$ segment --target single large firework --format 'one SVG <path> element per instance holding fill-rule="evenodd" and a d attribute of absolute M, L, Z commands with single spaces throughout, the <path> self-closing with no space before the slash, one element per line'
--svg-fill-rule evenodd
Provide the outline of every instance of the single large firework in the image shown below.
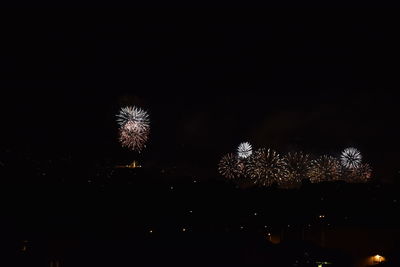
<path fill-rule="evenodd" d="M 240 158 L 245 159 L 252 155 L 252 147 L 250 143 L 248 142 L 244 142 L 239 145 L 237 151 L 239 159 Z"/>
<path fill-rule="evenodd" d="M 134 122 L 137 124 L 134 126 L 141 128 L 148 128 L 149 126 L 149 116 L 147 112 L 142 109 L 136 107 L 126 106 L 128 107 L 121 108 L 120 112 L 117 115 L 117 121 L 120 126 L 122 126 L 129 122 Z"/>
<path fill-rule="evenodd" d="M 241 172 L 243 171 L 240 164 L 239 160 L 236 155 L 232 153 L 227 153 L 229 154 L 224 155 L 220 161 L 218 165 L 218 170 L 220 174 L 226 178 L 232 179 L 237 178 L 239 177 Z"/>
<path fill-rule="evenodd" d="M 302 180 L 308 177 L 309 172 L 311 164 L 310 155 L 302 152 L 290 152 L 283 157 L 285 165 L 287 172 L 287 176 L 283 177 L 283 181 L 284 187 L 292 187 L 300 185 Z"/>
<path fill-rule="evenodd" d="M 123 147 L 127 147 L 128 148 L 136 151 L 141 152 L 147 143 L 149 134 L 150 128 L 149 116 L 146 111 L 136 107 L 123 107 L 117 116 L 117 121 L 120 126 L 119 133 L 119 139 Z"/>
<path fill-rule="evenodd" d="M 144 129 L 141 129 L 137 128 L 134 122 L 129 121 L 123 126 L 119 129 L 119 139 L 123 147 L 126 147 L 132 150 L 134 150 L 140 152 L 145 148 L 148 138 L 148 130 Z"/>
<path fill-rule="evenodd" d="M 285 175 L 286 170 L 284 162 L 276 151 L 270 149 L 266 150 L 263 148 L 257 150 L 248 158 L 247 171 L 248 176 L 255 182 L 253 183 L 265 186 L 269 186 L 275 183 L 279 183 Z"/>
<path fill-rule="evenodd" d="M 334 181 L 339 179 L 340 177 L 340 165 L 339 161 L 335 158 L 330 156 L 325 155 L 313 160 L 312 160 L 308 174 L 311 181 L 311 182 L 316 183 L 326 181 Z"/>
<path fill-rule="evenodd" d="M 354 169 L 358 167 L 361 164 L 362 160 L 362 156 L 359 150 L 355 148 L 351 147 L 349 148 L 347 148 L 342 152 L 341 157 L 341 162 L 343 166 L 350 169 Z"/>

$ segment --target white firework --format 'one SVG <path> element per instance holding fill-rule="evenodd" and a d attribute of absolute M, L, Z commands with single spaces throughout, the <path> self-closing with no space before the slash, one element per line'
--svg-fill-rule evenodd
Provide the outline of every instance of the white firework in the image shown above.
<path fill-rule="evenodd" d="M 141 130 L 145 130 L 149 128 L 149 116 L 147 112 L 139 108 L 135 107 L 127 106 L 128 107 L 121 108 L 120 112 L 117 115 L 117 120 L 118 124 L 122 127 L 123 126 L 127 123 L 130 122 L 134 122 L 134 127 L 140 128 Z"/>
<path fill-rule="evenodd" d="M 350 169 L 354 169 L 359 167 L 362 161 L 362 156 L 359 150 L 355 148 L 351 147 L 349 148 L 347 148 L 342 152 L 341 157 L 341 164 L 345 167 Z"/>
<path fill-rule="evenodd" d="M 150 126 L 149 116 L 146 111 L 136 107 L 129 107 L 129 106 L 121 109 L 117 117 L 117 121 L 120 126 L 119 131 L 119 139 L 122 145 L 123 146 L 139 152 L 144 148 L 149 136 Z"/>
<path fill-rule="evenodd" d="M 245 159 L 252 155 L 252 147 L 250 143 L 248 142 L 244 142 L 239 145 L 237 151 L 239 159 L 240 158 Z"/>

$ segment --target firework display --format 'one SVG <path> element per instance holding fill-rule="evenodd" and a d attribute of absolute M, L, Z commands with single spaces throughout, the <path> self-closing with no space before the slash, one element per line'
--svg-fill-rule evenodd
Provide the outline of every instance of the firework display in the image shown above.
<path fill-rule="evenodd" d="M 245 159 L 252 155 L 252 147 L 250 143 L 248 142 L 244 142 L 240 144 L 237 150 L 238 156 L 240 158 Z"/>
<path fill-rule="evenodd" d="M 265 186 L 269 186 L 275 183 L 279 183 L 285 175 L 286 170 L 284 162 L 280 156 L 276 151 L 269 149 L 263 149 L 263 148 L 255 151 L 249 158 L 247 168 L 247 173 L 250 178 L 253 179 L 254 183 Z"/>
<path fill-rule="evenodd" d="M 137 127 L 142 128 L 144 129 L 149 127 L 149 116 L 146 111 L 136 107 L 126 106 L 128 107 L 121 108 L 120 112 L 117 115 L 117 121 L 120 126 L 122 126 L 129 122 L 129 121 L 134 122 L 135 122 Z"/>
<path fill-rule="evenodd" d="M 355 148 L 349 147 L 351 148 L 347 148 L 342 152 L 340 160 L 341 160 L 341 164 L 345 167 L 351 169 L 355 169 L 361 164 L 362 158 L 360 151 Z"/>
<path fill-rule="evenodd" d="M 313 183 L 342 180 L 353 183 L 357 183 L 369 181 L 372 176 L 372 168 L 366 163 L 362 162 L 362 157 L 361 153 L 358 149 L 351 147 L 344 149 L 338 158 L 333 156 L 325 155 L 314 157 L 302 152 L 289 152 L 283 158 L 275 150 L 264 148 L 260 148 L 253 151 L 252 145 L 248 142 L 241 142 L 237 148 L 236 153 L 229 153 L 224 155 L 221 159 L 218 165 L 218 170 L 221 175 L 228 179 L 241 178 L 249 179 L 252 183 L 262 186 L 270 186 L 275 184 L 282 188 L 294 188 L 299 186 L 304 179 L 308 179 Z M 117 116 L 117 122 L 119 125 L 119 140 L 122 146 L 130 149 L 134 151 L 140 152 L 145 148 L 149 138 L 150 124 L 149 116 L 147 112 L 137 107 L 122 107 Z"/>
<path fill-rule="evenodd" d="M 218 170 L 221 175 L 229 179 L 238 178 L 241 172 L 240 167 L 239 161 L 235 154 L 229 153 L 225 155 L 224 155 L 220 161 L 218 166 Z"/>
<path fill-rule="evenodd" d="M 354 148 L 348 148 L 343 151 L 340 158 L 324 155 L 317 157 L 301 152 L 289 152 L 282 158 L 277 151 L 270 149 L 260 148 L 253 151 L 250 143 L 244 142 L 239 145 L 236 155 L 231 153 L 224 156 L 221 160 L 219 166 L 219 170 L 220 174 L 228 178 L 236 178 L 240 177 L 248 179 L 257 185 L 266 186 L 270 186 L 276 183 L 279 187 L 288 189 L 299 187 L 304 179 L 308 179 L 313 183 L 341 180 L 352 183 L 361 183 L 369 181 L 372 176 L 372 169 L 368 164 L 363 162 L 360 151 Z"/>
<path fill-rule="evenodd" d="M 119 139 L 123 147 L 126 147 L 132 150 L 137 150 L 135 151 L 141 152 L 145 146 L 146 143 L 148 139 L 148 133 L 145 131 L 137 129 L 137 128 L 133 122 L 129 122 L 122 126 L 119 130 Z"/>
<path fill-rule="evenodd" d="M 290 152 L 285 155 L 283 159 L 285 163 L 286 171 L 287 169 L 287 174 L 284 178 L 284 183 L 283 187 L 296 187 L 300 185 L 302 180 L 308 177 L 309 169 L 310 171 L 311 162 L 310 155 L 302 152 Z"/>
<path fill-rule="evenodd" d="M 309 172 L 309 177 L 312 183 L 314 183 L 326 181 L 332 181 L 339 180 L 340 176 L 340 165 L 339 161 L 335 158 L 331 156 L 324 155 L 312 161 L 311 160 L 311 164 Z"/>
<path fill-rule="evenodd" d="M 121 145 L 135 151 L 141 152 L 145 147 L 148 140 L 149 136 L 150 127 L 149 116 L 146 111 L 136 107 L 123 107 L 117 116 L 117 121 L 120 126 L 119 131 L 119 140 L 121 143 Z"/>
<path fill-rule="evenodd" d="M 344 179 L 345 181 L 351 183 L 364 183 L 368 181 L 372 178 L 372 170 L 368 163 L 362 163 L 356 168 L 349 169 L 345 170 L 344 175 L 343 173 Z"/>

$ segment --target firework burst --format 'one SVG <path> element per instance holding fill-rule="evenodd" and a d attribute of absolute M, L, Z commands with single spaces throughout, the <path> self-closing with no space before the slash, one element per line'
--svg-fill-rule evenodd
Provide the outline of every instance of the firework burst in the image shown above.
<path fill-rule="evenodd" d="M 284 178 L 285 187 L 295 187 L 299 185 L 303 179 L 307 178 L 310 168 L 311 161 L 309 155 L 302 152 L 288 152 L 283 159 L 285 163 L 286 171 L 287 169 L 287 174 Z"/>
<path fill-rule="evenodd" d="M 252 147 L 250 143 L 248 142 L 244 142 L 239 145 L 237 150 L 238 156 L 239 158 L 244 159 L 248 158 L 252 153 Z"/>
<path fill-rule="evenodd" d="M 285 175 L 286 170 L 284 162 L 276 151 L 270 149 L 266 150 L 262 148 L 257 150 L 248 158 L 247 171 L 248 176 L 255 182 L 253 183 L 265 186 L 269 186 L 275 183 L 279 183 Z"/>
<path fill-rule="evenodd" d="M 352 183 L 364 183 L 369 181 L 372 177 L 372 170 L 369 164 L 365 163 L 361 164 L 356 168 L 350 169 L 349 169 L 346 176 L 346 181 Z"/>
<path fill-rule="evenodd" d="M 117 116 L 117 121 L 120 126 L 119 131 L 119 140 L 123 146 L 136 151 L 141 152 L 147 143 L 150 129 L 149 115 L 143 110 L 139 108 L 135 107 L 123 107 Z"/>
<path fill-rule="evenodd" d="M 126 123 L 130 121 L 135 122 L 137 127 L 144 128 L 150 127 L 149 126 L 149 116 L 147 112 L 137 107 L 126 106 L 128 107 L 121 108 L 120 112 L 117 115 L 117 121 L 120 126 L 122 126 L 126 124 Z"/>
<path fill-rule="evenodd" d="M 218 170 L 220 174 L 226 178 L 232 179 L 237 178 L 238 178 L 243 170 L 242 169 L 239 160 L 236 156 L 236 155 L 232 153 L 227 153 L 229 154 L 224 155 L 220 161 L 218 165 Z"/>
<path fill-rule="evenodd" d="M 350 169 L 355 169 L 360 165 L 362 160 L 362 156 L 359 150 L 351 147 L 352 148 L 346 148 L 342 153 L 340 159 L 343 166 Z"/>
<path fill-rule="evenodd" d="M 312 183 L 316 183 L 326 181 L 334 181 L 339 179 L 340 177 L 340 165 L 339 161 L 335 158 L 330 156 L 325 155 L 311 161 L 310 168 L 308 174 L 309 177 Z"/>
<path fill-rule="evenodd" d="M 119 130 L 119 139 L 123 147 L 126 147 L 132 150 L 136 150 L 136 151 L 140 152 L 145 148 L 147 140 L 148 140 L 148 132 L 144 130 L 138 130 L 134 124 L 133 122 L 129 122 L 122 126 Z"/>

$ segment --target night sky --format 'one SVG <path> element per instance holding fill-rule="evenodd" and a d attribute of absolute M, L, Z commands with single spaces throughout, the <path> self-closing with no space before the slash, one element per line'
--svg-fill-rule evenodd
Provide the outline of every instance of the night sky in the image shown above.
<path fill-rule="evenodd" d="M 138 156 L 121 148 L 118 142 L 115 116 L 122 105 L 137 105 L 149 111 L 151 118 L 151 137 L 147 148 L 140 157 L 143 162 L 191 167 L 200 173 L 215 174 L 218 160 L 223 154 L 234 150 L 241 141 L 249 141 L 256 147 L 271 147 L 283 153 L 293 150 L 301 150 L 317 154 L 329 153 L 335 155 L 348 146 L 359 148 L 379 179 L 389 181 L 393 180 L 398 170 L 399 128 L 398 123 L 399 53 L 398 28 L 390 16 L 367 14 L 363 18 L 352 15 L 329 17 L 324 15 L 295 17 L 288 15 L 255 19 L 209 21 L 184 19 L 175 21 L 146 19 L 118 16 L 45 18 L 17 17 L 2 24 L 1 79 L 2 146 L 44 155 L 50 158 L 66 154 L 89 161 L 106 157 L 127 162 Z"/>

